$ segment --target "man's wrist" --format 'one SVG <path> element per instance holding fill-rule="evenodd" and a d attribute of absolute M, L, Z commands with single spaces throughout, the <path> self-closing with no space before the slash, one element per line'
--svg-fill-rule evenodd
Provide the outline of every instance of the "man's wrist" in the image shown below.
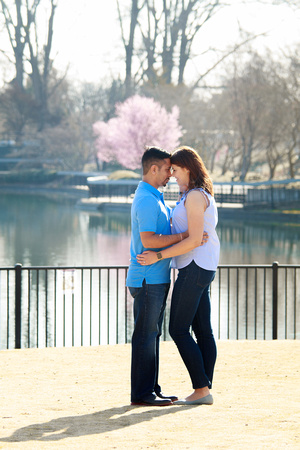
<path fill-rule="evenodd" d="M 158 260 L 164 259 L 163 258 L 163 257 L 161 253 L 162 252 L 157 252 L 156 255 Z"/>

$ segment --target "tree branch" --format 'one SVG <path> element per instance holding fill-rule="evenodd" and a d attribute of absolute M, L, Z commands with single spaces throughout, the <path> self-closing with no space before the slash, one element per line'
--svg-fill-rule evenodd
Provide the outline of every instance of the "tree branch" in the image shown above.
<path fill-rule="evenodd" d="M 198 78 L 196 82 L 192 85 L 191 89 L 194 90 L 199 87 L 200 86 L 198 86 L 201 80 L 206 76 L 228 57 L 233 54 L 239 49 L 248 43 L 254 40 L 259 37 L 266 35 L 266 31 L 262 33 L 254 36 L 251 36 L 240 43 L 236 45 L 228 52 L 224 55 L 205 72 Z"/>

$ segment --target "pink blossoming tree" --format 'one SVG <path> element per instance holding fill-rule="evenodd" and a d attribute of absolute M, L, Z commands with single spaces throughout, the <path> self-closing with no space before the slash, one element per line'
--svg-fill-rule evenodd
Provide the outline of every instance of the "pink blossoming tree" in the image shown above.
<path fill-rule="evenodd" d="M 178 122 L 179 116 L 179 111 L 178 107 L 174 107 L 170 113 L 158 103 L 151 98 L 135 95 L 124 102 L 116 105 L 116 116 L 107 122 L 99 121 L 94 124 L 93 130 L 96 137 L 95 144 L 98 154 L 99 159 L 106 162 L 116 161 L 123 166 L 129 169 L 138 169 L 141 165 L 141 158 L 146 146 L 156 146 L 161 147 L 168 151 L 172 150 L 179 145 L 179 140 L 182 135 L 182 129 Z"/>

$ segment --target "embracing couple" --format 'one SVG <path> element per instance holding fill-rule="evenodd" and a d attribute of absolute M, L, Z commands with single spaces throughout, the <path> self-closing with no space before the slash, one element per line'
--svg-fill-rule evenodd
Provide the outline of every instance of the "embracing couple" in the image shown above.
<path fill-rule="evenodd" d="M 171 154 L 157 147 L 150 147 L 144 153 L 142 159 L 143 177 L 135 193 L 131 211 L 131 231 L 130 264 L 126 283 L 134 300 L 134 329 L 132 337 L 131 382 L 131 405 L 165 406 L 173 404 L 213 404 L 213 398 L 210 392 L 217 352 L 210 319 L 210 285 L 214 278 L 218 264 L 220 246 L 216 228 L 218 218 L 217 209 L 213 194 L 213 185 L 202 160 L 194 149 L 183 146 Z M 169 330 L 189 373 L 194 391 L 182 401 L 176 396 L 163 394 L 158 383 L 159 355 L 159 342 L 170 283 L 170 264 L 179 270 L 172 294 Z M 163 195 L 158 189 L 166 185 L 172 175 L 178 183 L 181 198 L 173 210 L 165 204 Z M 197 340 L 190 333 L 191 326 Z"/>

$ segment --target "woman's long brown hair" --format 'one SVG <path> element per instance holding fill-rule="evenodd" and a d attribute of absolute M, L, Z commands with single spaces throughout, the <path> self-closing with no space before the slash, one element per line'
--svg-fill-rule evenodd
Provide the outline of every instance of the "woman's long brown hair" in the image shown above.
<path fill-rule="evenodd" d="M 190 147 L 186 146 L 182 146 L 175 150 L 171 157 L 171 163 L 180 167 L 188 169 L 190 173 L 189 184 L 188 189 L 190 190 L 196 188 L 202 188 L 211 195 L 213 196 L 214 194 L 212 181 L 204 164 L 202 159 L 194 149 Z"/>

